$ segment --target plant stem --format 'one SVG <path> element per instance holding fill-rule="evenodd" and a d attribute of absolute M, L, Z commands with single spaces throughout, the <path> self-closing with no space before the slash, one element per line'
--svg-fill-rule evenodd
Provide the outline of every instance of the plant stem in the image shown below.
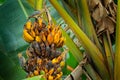
<path fill-rule="evenodd" d="M 98 48 L 94 45 L 91 41 L 85 34 L 78 26 L 67 13 L 60 5 L 57 1 L 58 0 L 49 0 L 51 3 L 56 9 L 66 22 L 68 24 L 69 24 L 70 27 L 76 35 L 79 40 L 79 42 L 80 40 L 82 45 L 89 53 L 89 54 L 93 60 L 93 62 L 94 62 L 97 69 L 99 73 L 102 77 L 104 80 L 109 80 L 109 77 L 107 69 L 104 63 L 104 60 L 102 55 Z"/>
<path fill-rule="evenodd" d="M 117 18 L 116 29 L 116 41 L 115 46 L 116 44 L 115 55 L 115 59 L 114 72 L 114 80 L 120 80 L 120 0 L 118 0 L 117 14 Z"/>
<path fill-rule="evenodd" d="M 95 42 L 96 46 L 100 49 L 101 52 L 103 52 L 102 48 L 98 40 L 96 33 L 94 29 L 93 22 L 92 24 L 91 18 L 89 12 L 88 6 L 87 5 L 87 1 L 85 0 L 80 0 L 78 1 L 81 11 L 81 16 L 83 21 L 83 25 L 85 29 L 85 32 L 90 39 L 94 42 Z"/>
<path fill-rule="evenodd" d="M 104 47 L 106 55 L 106 59 L 108 66 L 109 73 L 111 78 L 111 80 L 113 80 L 113 66 L 112 55 L 108 41 L 108 40 L 105 33 L 104 32 L 103 37 Z"/>
<path fill-rule="evenodd" d="M 111 38 L 110 37 L 110 33 L 107 29 L 106 34 L 108 35 L 106 36 L 108 40 L 108 42 L 110 49 L 111 54 L 113 63 L 114 65 L 114 53 L 112 47 Z"/>
<path fill-rule="evenodd" d="M 90 64 L 86 64 L 83 66 L 84 68 L 92 79 L 93 80 L 102 80 L 98 74 L 96 71 L 95 73 L 95 71 L 91 65 Z"/>
<path fill-rule="evenodd" d="M 43 4 L 43 0 L 35 0 L 35 10 L 41 10 L 43 6 L 42 6 Z"/>

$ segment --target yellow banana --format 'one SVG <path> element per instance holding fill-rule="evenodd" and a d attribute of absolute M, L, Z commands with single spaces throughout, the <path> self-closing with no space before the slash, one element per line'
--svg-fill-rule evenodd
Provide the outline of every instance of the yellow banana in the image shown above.
<path fill-rule="evenodd" d="M 63 73 L 61 71 L 58 75 L 57 73 L 57 78 L 56 76 L 55 80 L 58 80 L 62 77 Z"/>
<path fill-rule="evenodd" d="M 36 37 L 38 34 L 39 36 L 39 32 L 37 28 L 34 29 Z"/>
<path fill-rule="evenodd" d="M 59 42 L 60 38 L 60 34 L 58 33 L 56 33 L 54 37 L 54 43 L 57 44 Z"/>
<path fill-rule="evenodd" d="M 48 69 L 46 67 L 44 71 L 46 72 L 44 73 L 48 73 Z"/>
<path fill-rule="evenodd" d="M 60 62 L 60 67 L 64 67 L 65 66 L 65 62 L 63 61 Z"/>
<path fill-rule="evenodd" d="M 52 32 L 51 32 L 54 38 L 55 32 L 55 28 L 53 28 Z"/>
<path fill-rule="evenodd" d="M 53 58 L 55 59 L 52 59 L 52 64 L 55 64 L 59 62 L 57 58 Z"/>
<path fill-rule="evenodd" d="M 32 25 L 33 24 L 29 21 L 25 24 L 25 28 L 29 30 L 31 29 Z"/>
<path fill-rule="evenodd" d="M 34 70 L 34 74 L 35 76 L 39 75 L 39 71 L 38 70 Z"/>
<path fill-rule="evenodd" d="M 49 75 L 53 74 L 54 70 L 54 68 L 53 68 L 51 69 L 50 69 L 48 73 Z"/>
<path fill-rule="evenodd" d="M 54 35 L 55 33 L 54 39 L 54 43 L 57 44 L 59 42 L 60 38 L 62 35 L 62 33 L 60 29 L 59 30 L 59 26 L 55 27 Z M 57 32 L 56 33 L 56 31 L 57 31 Z"/>
<path fill-rule="evenodd" d="M 56 26 L 55 25 L 53 22 L 51 25 L 52 29 Z"/>
<path fill-rule="evenodd" d="M 54 80 L 53 76 L 49 75 L 48 80 Z"/>
<path fill-rule="evenodd" d="M 48 35 L 52 30 L 52 28 L 50 24 L 47 25 L 47 29 Z"/>
<path fill-rule="evenodd" d="M 57 57 L 58 63 L 63 59 L 63 55 L 62 57 L 61 55 Z"/>
<path fill-rule="evenodd" d="M 46 41 L 46 37 L 44 33 L 45 32 L 41 32 L 40 36 L 41 34 L 41 38 L 45 43 Z"/>
<path fill-rule="evenodd" d="M 35 40 L 38 42 L 41 42 L 41 40 L 40 36 L 36 36 Z"/>
<path fill-rule="evenodd" d="M 32 42 L 34 39 L 27 31 L 25 28 L 23 31 L 23 39 L 24 37 L 25 41 L 30 42 Z"/>
<path fill-rule="evenodd" d="M 30 33 L 32 37 L 35 37 L 36 35 L 34 31 L 32 30 L 31 29 Z"/>
<path fill-rule="evenodd" d="M 58 73 L 62 70 L 61 67 L 58 67 L 57 70 Z"/>
<path fill-rule="evenodd" d="M 39 18 L 38 21 L 39 27 L 42 28 L 42 22 L 43 22 L 42 18 Z"/>
<path fill-rule="evenodd" d="M 63 37 L 61 38 L 60 39 L 60 40 L 58 44 L 57 43 L 57 47 L 62 47 L 65 41 L 65 38 Z"/>
<path fill-rule="evenodd" d="M 60 28 L 60 26 L 57 26 L 55 28 L 57 32 Z"/>
<path fill-rule="evenodd" d="M 41 65 L 42 63 L 42 59 L 38 58 L 37 60 L 37 64 Z"/>
<path fill-rule="evenodd" d="M 30 41 L 24 37 L 24 36 L 23 34 L 23 39 L 27 42 L 32 42 Z"/>
<path fill-rule="evenodd" d="M 53 27 L 52 32 L 51 32 L 54 37 L 55 35 L 59 29 L 58 25 L 57 27 Z"/>
<path fill-rule="evenodd" d="M 56 32 L 58 33 L 61 38 L 62 34 L 62 33 L 60 29 Z"/>
<path fill-rule="evenodd" d="M 52 34 L 48 34 L 47 39 L 49 45 L 51 45 L 53 41 L 53 37 Z"/>

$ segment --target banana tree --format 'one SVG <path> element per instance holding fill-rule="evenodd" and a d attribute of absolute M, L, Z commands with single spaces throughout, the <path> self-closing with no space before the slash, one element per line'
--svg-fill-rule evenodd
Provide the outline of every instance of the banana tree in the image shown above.
<path fill-rule="evenodd" d="M 120 73 L 119 66 L 119 11 L 120 1 L 116 1 L 110 0 L 103 0 L 105 1 L 99 0 L 45 0 L 47 1 L 41 0 L 28 0 L 26 1 L 22 0 L 18 0 L 14 1 L 14 0 L 9 1 L 5 0 L 1 0 L 0 3 L 0 25 L 1 23 L 0 32 L 0 46 L 1 44 L 0 51 L 0 65 L 1 63 L 0 70 L 1 70 L 0 75 L 0 79 L 3 80 L 18 80 L 25 79 L 25 78 L 27 74 L 22 68 L 19 63 L 20 62 L 17 55 L 19 52 L 23 54 L 23 56 L 27 57 L 25 53 L 27 52 L 25 52 L 27 48 L 30 44 L 24 41 L 22 37 L 22 32 L 24 28 L 23 27 L 29 17 L 29 16 L 34 15 L 35 10 L 40 10 L 41 13 L 45 5 L 50 13 L 51 19 L 53 23 L 61 26 L 62 35 L 66 38 L 65 45 L 62 49 L 67 48 L 70 52 L 66 54 L 67 56 L 65 61 L 66 65 L 63 69 L 63 79 L 67 80 L 71 80 L 73 79 L 78 80 L 82 78 L 84 80 L 88 79 L 89 80 L 119 80 L 119 71 Z M 43 75 L 39 75 L 31 78 L 27 78 L 27 80 L 41 80 L 43 79 Z M 46 17 L 43 10 L 43 17 L 46 22 L 48 16 Z M 116 49 L 114 50 L 112 45 L 116 45 Z"/>

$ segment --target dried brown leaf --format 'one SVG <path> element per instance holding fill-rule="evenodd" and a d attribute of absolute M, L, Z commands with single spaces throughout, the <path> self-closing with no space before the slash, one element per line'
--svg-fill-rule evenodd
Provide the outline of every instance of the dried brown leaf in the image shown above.
<path fill-rule="evenodd" d="M 117 6 L 114 2 L 110 2 L 112 3 L 108 4 L 107 10 L 108 10 L 110 16 L 114 18 L 115 20 L 116 18 Z"/>
<path fill-rule="evenodd" d="M 107 10 L 103 7 L 101 3 L 100 2 L 97 6 L 96 4 L 96 8 L 95 8 L 93 13 L 92 14 L 93 19 L 97 21 L 97 22 L 102 21 L 100 20 L 107 16 Z"/>
<path fill-rule="evenodd" d="M 97 34 L 100 35 L 106 30 L 108 30 L 110 34 L 114 33 L 115 26 L 115 22 L 113 21 L 111 17 L 108 16 L 106 17 L 101 21 L 97 24 L 97 29 L 98 27 Z"/>
<path fill-rule="evenodd" d="M 79 64 L 71 73 L 71 74 L 66 77 L 65 80 L 82 80 L 80 78 L 83 72 L 83 70 L 82 66 L 86 64 L 87 60 L 86 56 Z"/>
<path fill-rule="evenodd" d="M 94 11 L 93 10 L 96 6 L 96 4 L 97 6 L 99 2 L 100 4 L 100 0 L 86 0 L 88 1 L 89 9 L 90 11 Z"/>
<path fill-rule="evenodd" d="M 114 0 L 100 0 L 104 3 L 103 4 L 105 7 L 113 1 Z"/>
<path fill-rule="evenodd" d="M 95 21 L 95 25 L 97 29 L 96 30 L 96 31 L 99 37 L 103 32 L 105 32 L 107 29 L 111 35 L 112 33 L 113 35 L 114 31 L 116 22 L 116 10 L 117 6 L 114 2 L 113 0 L 88 0 L 89 9 L 91 13 L 91 15 L 94 21 Z"/>

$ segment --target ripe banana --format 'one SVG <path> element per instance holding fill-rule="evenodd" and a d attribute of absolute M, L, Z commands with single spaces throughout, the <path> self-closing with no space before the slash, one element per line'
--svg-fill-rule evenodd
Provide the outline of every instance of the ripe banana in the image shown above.
<path fill-rule="evenodd" d="M 56 32 L 58 33 L 61 38 L 62 34 L 62 33 L 60 29 Z"/>
<path fill-rule="evenodd" d="M 48 80 L 54 80 L 53 76 L 49 75 Z"/>
<path fill-rule="evenodd" d="M 32 25 L 33 24 L 29 21 L 25 24 L 25 28 L 29 30 L 31 29 Z"/>
<path fill-rule="evenodd" d="M 65 38 L 63 37 L 61 37 L 59 43 L 58 42 L 57 47 L 62 47 L 65 41 Z"/>
<path fill-rule="evenodd" d="M 34 37 L 36 36 L 35 31 L 33 31 L 33 28 L 30 33 L 31 36 Z"/>
<path fill-rule="evenodd" d="M 49 70 L 48 74 L 51 75 L 53 74 L 54 70 L 54 68 L 53 68 Z"/>
<path fill-rule="evenodd" d="M 51 33 L 52 33 L 53 36 L 55 36 L 55 35 L 59 29 L 59 26 L 56 27 L 54 26 Z"/>
<path fill-rule="evenodd" d="M 54 43 L 57 44 L 58 43 L 60 39 L 60 36 L 57 32 L 57 34 L 55 34 L 54 39 Z"/>
<path fill-rule="evenodd" d="M 34 74 L 35 76 L 39 75 L 39 71 L 38 70 L 34 70 Z"/>
<path fill-rule="evenodd" d="M 42 18 L 39 18 L 38 21 L 39 27 L 42 28 L 42 24 L 43 22 Z"/>
<path fill-rule="evenodd" d="M 40 36 L 36 36 L 35 40 L 38 42 L 41 42 L 41 40 Z"/>
<path fill-rule="evenodd" d="M 53 38 L 52 34 L 48 34 L 47 39 L 49 45 L 51 45 L 53 42 Z"/>
<path fill-rule="evenodd" d="M 52 64 L 57 64 L 59 62 L 57 58 L 53 58 L 55 59 L 52 59 Z"/>
<path fill-rule="evenodd" d="M 63 61 L 60 62 L 60 67 L 64 67 L 65 66 L 65 62 Z"/>
<path fill-rule="evenodd" d="M 38 58 L 37 60 L 37 64 L 41 65 L 42 63 L 42 59 Z"/>
<path fill-rule="evenodd" d="M 61 71 L 58 75 L 57 73 L 57 76 L 55 80 L 57 80 L 61 78 L 63 74 Z"/>
<path fill-rule="evenodd" d="M 32 42 L 34 39 L 27 31 L 25 28 L 23 31 L 23 36 L 24 40 L 28 42 Z"/>
<path fill-rule="evenodd" d="M 44 32 L 42 31 L 40 35 L 42 40 L 45 42 L 46 42 L 46 37 Z"/>

